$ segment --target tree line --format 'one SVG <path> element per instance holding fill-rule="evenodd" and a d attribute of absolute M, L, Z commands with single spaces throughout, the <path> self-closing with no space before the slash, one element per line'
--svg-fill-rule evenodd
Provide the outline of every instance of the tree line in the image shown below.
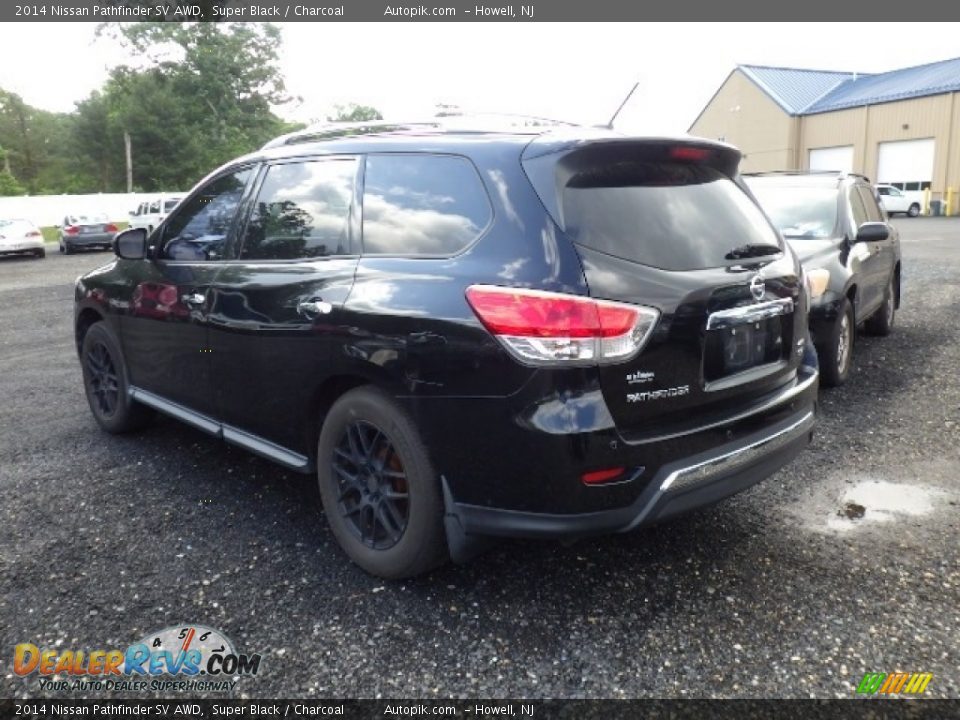
<path fill-rule="evenodd" d="M 268 139 L 301 127 L 279 118 L 272 109 L 290 102 L 277 61 L 282 36 L 275 25 L 232 23 L 137 23 L 102 25 L 97 32 L 119 42 L 132 61 L 112 69 L 104 86 L 76 104 L 74 112 L 58 113 L 32 107 L 14 93 L 0 89 L 0 195 L 177 190 L 186 189 L 218 165 L 262 146 Z M 358 120 L 380 119 L 374 108 L 350 105 L 338 107 L 333 119 Z M 128 189 L 128 144 L 131 175 Z"/>

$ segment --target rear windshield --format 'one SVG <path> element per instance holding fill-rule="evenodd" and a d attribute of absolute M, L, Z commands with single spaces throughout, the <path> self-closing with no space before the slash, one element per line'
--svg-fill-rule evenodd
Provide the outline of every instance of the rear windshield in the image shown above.
<path fill-rule="evenodd" d="M 780 245 L 779 238 L 755 204 L 733 181 L 719 171 L 707 166 L 681 163 L 624 162 L 585 170 L 571 176 L 562 194 L 564 222 L 567 231 L 576 243 L 624 259 L 668 270 L 691 270 L 730 265 L 740 257 L 772 255 Z"/>
<path fill-rule="evenodd" d="M 784 236 L 793 239 L 818 239 L 831 237 L 834 233 L 837 222 L 838 204 L 838 193 L 836 188 L 824 187 L 804 187 L 793 185 L 775 185 L 762 181 L 747 181 L 758 201 Z"/>

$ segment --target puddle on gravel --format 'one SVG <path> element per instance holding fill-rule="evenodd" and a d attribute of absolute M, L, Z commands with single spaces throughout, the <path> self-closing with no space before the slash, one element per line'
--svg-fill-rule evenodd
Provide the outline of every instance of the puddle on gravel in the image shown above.
<path fill-rule="evenodd" d="M 835 509 L 827 521 L 827 526 L 834 530 L 847 531 L 871 522 L 889 522 L 906 517 L 914 517 L 927 514 L 933 511 L 937 499 L 945 495 L 944 491 L 930 487 L 890 482 L 870 479 L 860 481 L 845 490 L 840 500 L 839 509 Z"/>

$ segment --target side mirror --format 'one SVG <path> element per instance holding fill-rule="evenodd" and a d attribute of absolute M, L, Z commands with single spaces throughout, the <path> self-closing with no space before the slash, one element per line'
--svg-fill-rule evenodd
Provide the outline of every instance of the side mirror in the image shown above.
<path fill-rule="evenodd" d="M 146 256 L 146 250 L 147 232 L 145 228 L 129 228 L 117 234 L 114 240 L 114 252 L 120 258 L 133 260 L 144 259 Z"/>
<path fill-rule="evenodd" d="M 866 222 L 859 227 L 856 237 L 855 242 L 859 243 L 864 242 L 877 242 L 885 240 L 889 237 L 889 228 L 886 223 L 880 222 Z"/>

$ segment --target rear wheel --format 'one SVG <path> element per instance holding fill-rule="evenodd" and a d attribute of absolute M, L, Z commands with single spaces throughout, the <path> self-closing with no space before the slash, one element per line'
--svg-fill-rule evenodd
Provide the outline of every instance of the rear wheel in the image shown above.
<path fill-rule="evenodd" d="M 36 250 L 34 254 L 39 259 L 43 259 L 46 255 L 46 253 L 44 248 L 43 248 Z"/>
<path fill-rule="evenodd" d="M 865 324 L 865 329 L 873 335 L 886 336 L 890 334 L 894 325 L 896 310 L 896 294 L 894 277 L 891 277 L 885 292 L 885 298 L 883 303 L 879 309 L 869 318 Z"/>
<path fill-rule="evenodd" d="M 61 252 L 67 255 L 71 255 L 75 252 L 74 248 L 66 241 L 61 241 Z"/>
<path fill-rule="evenodd" d="M 154 415 L 150 409 L 129 398 L 129 386 L 127 372 L 119 344 L 103 321 L 94 324 L 87 331 L 82 344 L 81 359 L 85 391 L 92 414 L 99 425 L 108 432 L 118 434 L 132 431 L 143 427 Z"/>
<path fill-rule="evenodd" d="M 838 313 L 837 319 L 826 343 L 818 347 L 821 384 L 828 387 L 833 387 L 841 385 L 847 380 L 852 362 L 852 355 L 856 328 L 854 318 L 853 310 L 849 300 L 844 299 Z"/>
<path fill-rule="evenodd" d="M 362 387 L 350 391 L 341 397 L 328 412 L 319 437 L 317 461 L 319 487 L 326 517 L 337 540 L 352 560 L 369 573 L 391 579 L 407 578 L 424 573 L 444 563 L 449 558 L 443 526 L 443 506 L 439 482 L 413 420 L 385 393 L 370 387 Z"/>
<path fill-rule="evenodd" d="M 920 207 L 918 203 L 914 203 L 910 205 L 910 206 L 906 214 L 910 217 L 917 217 L 920 213 Z"/>

